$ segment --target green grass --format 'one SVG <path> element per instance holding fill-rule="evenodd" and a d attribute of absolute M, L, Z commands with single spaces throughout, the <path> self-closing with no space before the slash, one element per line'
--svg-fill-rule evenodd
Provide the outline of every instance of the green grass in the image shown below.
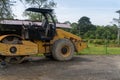
<path fill-rule="evenodd" d="M 93 44 L 88 44 L 88 48 L 85 49 L 79 53 L 77 54 L 97 54 L 101 55 L 108 54 L 120 54 L 120 47 L 107 47 L 107 49 L 105 45 L 100 46 L 100 45 L 95 46 L 97 45 Z"/>

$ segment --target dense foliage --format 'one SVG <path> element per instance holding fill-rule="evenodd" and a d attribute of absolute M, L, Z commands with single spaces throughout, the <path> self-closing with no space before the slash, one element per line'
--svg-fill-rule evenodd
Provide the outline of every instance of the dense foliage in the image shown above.
<path fill-rule="evenodd" d="M 71 24 L 72 28 L 70 31 L 71 32 L 74 34 L 78 35 L 85 39 L 106 39 L 115 40 L 117 37 L 117 33 L 118 29 L 116 25 L 112 25 L 111 27 L 111 25 L 103 26 L 93 25 L 90 20 L 90 18 L 83 16 L 85 17 L 80 18 L 80 20 L 78 20 L 78 23 L 73 23 Z"/>

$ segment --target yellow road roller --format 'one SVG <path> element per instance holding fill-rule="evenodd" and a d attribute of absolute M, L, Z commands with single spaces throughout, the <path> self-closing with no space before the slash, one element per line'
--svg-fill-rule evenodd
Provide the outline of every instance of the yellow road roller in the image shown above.
<path fill-rule="evenodd" d="M 52 13 L 53 13 L 53 9 L 47 9 L 33 8 L 29 8 L 25 10 L 27 11 L 34 12 L 41 14 L 42 21 L 38 21 L 20 20 L 0 20 L 0 60 L 3 61 L 10 63 L 20 63 L 25 59 L 23 58 L 28 57 L 32 55 L 40 54 L 44 54 L 45 57 L 49 58 L 53 58 L 56 60 L 60 61 L 64 61 L 72 59 L 75 52 L 79 52 L 85 48 L 87 47 L 87 46 L 80 37 L 73 34 L 65 31 L 57 27 L 56 26 L 56 25 L 60 26 L 64 26 L 65 25 L 60 25 L 56 23 Z"/>

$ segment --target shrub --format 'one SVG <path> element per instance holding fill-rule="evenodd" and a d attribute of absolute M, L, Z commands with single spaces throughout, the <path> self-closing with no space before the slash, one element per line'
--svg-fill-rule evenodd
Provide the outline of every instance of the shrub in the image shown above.
<path fill-rule="evenodd" d="M 95 39 L 93 43 L 96 44 L 101 45 L 105 44 L 105 41 L 103 41 L 105 40 Z"/>
<path fill-rule="evenodd" d="M 94 39 L 90 39 L 89 38 L 88 43 L 94 43 Z"/>

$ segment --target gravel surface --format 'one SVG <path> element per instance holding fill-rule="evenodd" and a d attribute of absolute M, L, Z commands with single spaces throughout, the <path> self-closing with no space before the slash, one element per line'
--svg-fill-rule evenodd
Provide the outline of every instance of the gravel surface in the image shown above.
<path fill-rule="evenodd" d="M 118 55 L 103 55 L 99 56 L 93 55 L 84 55 L 82 56 L 75 56 L 71 61 L 61 62 L 56 61 L 48 59 L 46 59 L 43 57 L 37 58 L 39 57 L 35 57 L 31 58 L 33 59 L 32 61 L 20 64 L 8 65 L 7 68 L 2 69 L 1 67 L 0 70 L 0 80 L 120 80 L 120 56 Z"/>

